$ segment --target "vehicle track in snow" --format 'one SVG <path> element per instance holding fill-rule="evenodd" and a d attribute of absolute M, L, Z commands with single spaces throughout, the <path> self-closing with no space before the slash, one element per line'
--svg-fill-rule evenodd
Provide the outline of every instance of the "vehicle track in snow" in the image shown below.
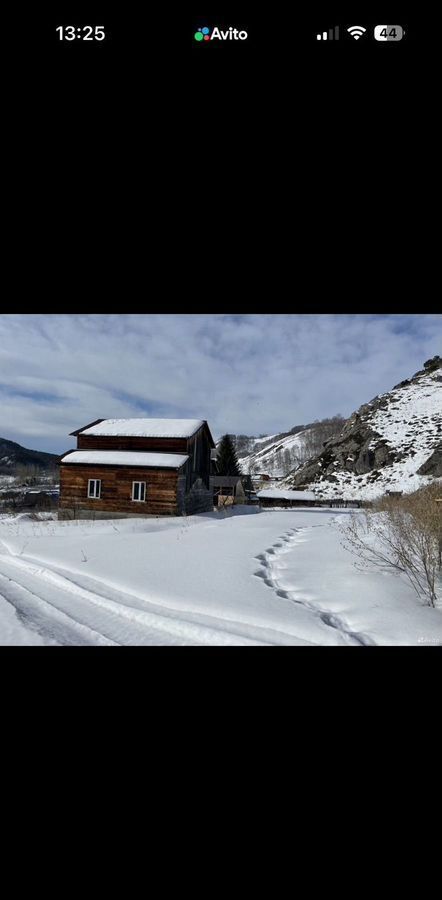
<path fill-rule="evenodd" d="M 224 618 L 163 607 L 139 596 L 121 590 L 102 580 L 75 573 L 55 565 L 42 564 L 39 560 L 12 554 L 0 554 L 0 593 L 15 609 L 22 623 L 31 630 L 37 631 L 49 643 L 67 644 L 150 645 L 260 645 L 293 643 L 293 636 L 274 628 L 233 621 Z"/>
<path fill-rule="evenodd" d="M 262 553 L 254 557 L 263 567 L 254 573 L 256 577 L 263 579 L 264 583 L 275 592 L 276 596 L 283 600 L 300 605 L 314 613 L 324 625 L 336 630 L 346 644 L 364 646 L 375 645 L 375 641 L 367 635 L 353 631 L 341 616 L 319 606 L 312 600 L 302 596 L 294 589 L 283 588 L 279 582 L 277 570 L 275 563 L 281 556 L 294 551 L 296 544 L 308 538 L 308 534 L 314 528 L 321 528 L 331 523 L 322 523 L 318 525 L 312 525 L 299 528 L 292 528 L 279 537 L 276 542 Z"/>
<path fill-rule="evenodd" d="M 38 633 L 47 645 L 90 645 L 111 644 L 115 643 L 96 630 L 81 623 L 73 616 L 58 609 L 56 605 L 4 573 L 0 571 L 0 593 L 3 599 L 14 607 L 17 617 L 22 625 L 32 632 Z"/>
<path fill-rule="evenodd" d="M 302 636 L 290 630 L 267 627 L 171 607 L 121 589 L 102 579 L 67 569 L 21 553 L 13 554 L 2 540 L 5 552 L 0 552 L 0 593 L 15 609 L 20 620 L 29 630 L 38 632 L 48 644 L 103 645 L 204 645 L 291 644 L 295 643 L 320 644 L 320 633 L 317 640 Z M 278 598 L 304 607 L 323 625 L 336 631 L 340 643 L 360 644 L 373 643 L 370 639 L 351 631 L 339 616 L 316 605 L 313 599 L 300 596 L 299 592 L 284 589 L 279 583 L 276 562 L 282 554 L 294 550 L 295 543 L 305 539 L 313 527 L 324 527 L 324 524 L 289 530 L 264 552 L 256 557 L 263 567 L 257 574 L 273 590 Z"/>

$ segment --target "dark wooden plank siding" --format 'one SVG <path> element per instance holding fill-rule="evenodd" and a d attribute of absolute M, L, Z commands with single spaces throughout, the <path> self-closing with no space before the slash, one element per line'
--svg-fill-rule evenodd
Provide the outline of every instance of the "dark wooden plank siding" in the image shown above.
<path fill-rule="evenodd" d="M 195 435 L 188 439 L 187 452 L 189 458 L 184 469 L 186 476 L 186 492 L 190 491 L 194 483 L 200 478 L 209 489 L 210 469 L 210 457 L 211 449 L 207 429 L 204 425 Z"/>
<path fill-rule="evenodd" d="M 92 465 L 60 464 L 60 509 L 85 509 L 102 513 L 108 512 L 135 515 L 178 515 L 177 500 L 177 470 L 163 469 L 146 469 L 135 467 L 103 466 Z M 132 500 L 132 481 L 146 481 L 146 502 L 137 502 Z M 88 495 L 88 479 L 98 479 L 102 482 L 100 499 L 89 499 Z"/>
<path fill-rule="evenodd" d="M 78 441 L 78 449 L 137 451 L 168 452 L 180 454 L 187 454 L 187 438 L 155 438 L 145 437 L 103 436 L 79 434 L 77 439 Z"/>

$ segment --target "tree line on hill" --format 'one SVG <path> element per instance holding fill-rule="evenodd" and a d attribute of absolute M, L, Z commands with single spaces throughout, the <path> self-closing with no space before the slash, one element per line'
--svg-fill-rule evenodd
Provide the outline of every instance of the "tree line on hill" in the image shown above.
<path fill-rule="evenodd" d="M 322 451 L 324 443 L 334 437 L 338 436 L 341 432 L 346 420 L 340 413 L 336 415 L 304 425 L 295 426 L 286 432 L 270 437 L 268 441 L 261 440 L 257 449 L 261 450 L 289 436 L 304 433 L 303 441 L 291 449 L 282 447 L 275 452 L 282 454 L 278 460 L 278 468 L 282 470 L 285 476 Z M 236 452 L 237 457 L 242 458 L 254 452 L 257 438 L 241 434 L 229 434 L 230 441 Z M 252 463 L 251 468 L 251 474 L 257 468 Z M 268 437 L 261 433 L 260 439 Z"/>

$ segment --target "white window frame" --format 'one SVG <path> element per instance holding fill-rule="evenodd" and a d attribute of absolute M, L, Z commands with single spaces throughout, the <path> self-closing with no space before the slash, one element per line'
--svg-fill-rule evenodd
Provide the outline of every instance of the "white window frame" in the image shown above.
<path fill-rule="evenodd" d="M 133 502 L 146 502 L 146 486 L 147 488 L 146 482 L 140 481 L 132 481 L 132 496 L 131 498 Z M 142 490 L 137 493 L 143 493 L 143 497 L 138 496 L 136 499 L 134 495 L 135 491 L 135 485 L 142 486 Z"/>
<path fill-rule="evenodd" d="M 101 479 L 88 479 L 88 499 L 101 499 Z M 94 485 L 93 492 L 91 492 L 91 485 Z M 97 490 L 97 484 L 98 486 L 98 493 Z"/>

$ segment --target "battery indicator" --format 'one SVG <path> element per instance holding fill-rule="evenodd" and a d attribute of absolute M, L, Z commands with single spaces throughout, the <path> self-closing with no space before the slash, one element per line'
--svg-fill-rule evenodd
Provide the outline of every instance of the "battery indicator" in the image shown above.
<path fill-rule="evenodd" d="M 377 25 L 374 30 L 374 36 L 377 41 L 381 41 L 396 42 L 402 40 L 404 31 L 401 25 Z"/>

